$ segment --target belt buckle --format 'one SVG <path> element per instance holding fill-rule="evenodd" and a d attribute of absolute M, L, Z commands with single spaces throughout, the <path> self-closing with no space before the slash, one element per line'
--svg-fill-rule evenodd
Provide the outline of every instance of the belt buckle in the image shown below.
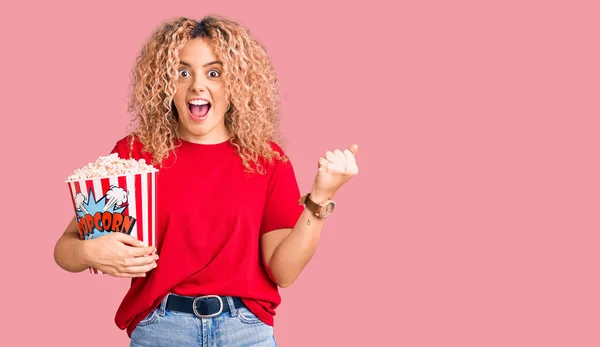
<path fill-rule="evenodd" d="M 194 313 L 196 317 L 201 318 L 211 318 L 220 315 L 223 311 L 224 306 L 223 301 L 221 297 L 217 295 L 206 295 L 202 296 L 199 296 L 194 299 L 192 308 Z M 196 308 L 197 301 L 204 298 L 210 298 L 212 297 L 217 298 L 220 304 L 220 308 L 219 309 L 217 313 L 206 315 L 199 314 Z"/>

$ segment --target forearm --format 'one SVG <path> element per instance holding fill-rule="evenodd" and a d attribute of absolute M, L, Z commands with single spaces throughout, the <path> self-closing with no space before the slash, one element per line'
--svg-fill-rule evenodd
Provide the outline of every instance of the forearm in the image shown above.
<path fill-rule="evenodd" d="M 86 270 L 89 266 L 86 262 L 84 255 L 84 241 L 80 240 L 78 233 L 69 232 L 65 232 L 57 242 L 54 251 L 54 259 L 58 266 L 67 271 L 72 272 L 80 272 Z"/>
<path fill-rule="evenodd" d="M 269 264 L 269 270 L 272 277 L 277 284 L 281 287 L 286 287 L 293 283 L 316 252 L 317 246 L 323 226 L 324 220 L 314 216 L 308 209 L 304 209 L 295 225 L 288 235 L 279 245 L 275 250 Z"/>
<path fill-rule="evenodd" d="M 319 158 L 318 165 L 318 171 L 313 184 L 309 199 L 302 199 L 307 205 L 292 230 L 286 229 L 279 229 L 270 235 L 266 234 L 262 236 L 262 242 L 263 260 L 269 275 L 274 282 L 281 287 L 286 287 L 293 283 L 313 256 L 316 250 L 324 222 L 322 218 L 316 217 L 311 210 L 318 214 L 326 217 L 331 214 L 334 204 L 331 200 L 339 188 L 359 172 L 354 156 L 359 147 L 355 144 L 342 151 L 341 150 L 327 151 L 324 157 Z"/>

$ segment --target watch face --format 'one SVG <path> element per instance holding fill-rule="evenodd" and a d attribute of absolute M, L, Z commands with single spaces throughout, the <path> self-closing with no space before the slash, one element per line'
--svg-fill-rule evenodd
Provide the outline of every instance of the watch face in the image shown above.
<path fill-rule="evenodd" d="M 331 201 L 332 202 L 329 202 L 325 205 L 323 206 L 321 210 L 322 212 L 322 217 L 325 218 L 329 216 L 333 211 L 335 208 L 335 203 Z"/>

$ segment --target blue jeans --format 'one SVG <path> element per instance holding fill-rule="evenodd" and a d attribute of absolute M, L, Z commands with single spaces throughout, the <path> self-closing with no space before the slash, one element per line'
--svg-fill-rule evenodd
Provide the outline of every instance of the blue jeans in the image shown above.
<path fill-rule="evenodd" d="M 140 347 L 153 346 L 168 347 L 175 346 L 179 347 L 194 346 L 210 347 L 231 346 L 249 346 L 268 347 L 277 346 L 274 337 L 273 327 L 261 322 L 246 306 L 234 307 L 231 296 L 226 298 L 231 309 L 215 317 L 209 318 L 199 318 L 192 314 L 169 310 L 165 310 L 168 295 L 156 309 L 140 322 L 131 335 L 131 347 Z"/>

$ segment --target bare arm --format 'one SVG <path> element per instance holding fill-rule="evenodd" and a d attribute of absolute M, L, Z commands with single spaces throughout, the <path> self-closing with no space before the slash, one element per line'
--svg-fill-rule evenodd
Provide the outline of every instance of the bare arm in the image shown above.
<path fill-rule="evenodd" d="M 90 240 L 80 240 L 76 219 L 74 218 L 67 227 L 63 234 L 56 243 L 54 251 L 54 258 L 58 266 L 69 272 L 80 272 L 92 267 L 112 276 L 123 277 L 143 277 L 149 271 L 156 267 L 157 254 L 152 254 L 156 251 L 155 247 L 146 247 L 134 237 L 118 232 L 112 233 Z"/>
<path fill-rule="evenodd" d="M 82 249 L 84 243 L 80 239 L 76 218 L 73 218 L 62 235 L 57 242 L 54 251 L 54 258 L 57 264 L 66 271 L 73 272 L 82 272 L 90 266 L 89 262 L 84 257 L 84 253 Z"/>
<path fill-rule="evenodd" d="M 279 287 L 287 287 L 293 283 L 310 260 L 315 254 L 325 220 L 314 216 L 309 209 L 305 208 L 295 225 L 292 229 L 279 229 L 264 234 L 261 238 L 261 247 L 263 255 L 263 262 L 270 277 Z M 359 148 L 356 144 L 343 151 L 339 150 L 325 152 L 325 157 L 319 159 L 319 168 L 311 193 L 311 200 L 318 202 L 324 201 L 326 197 L 331 199 L 339 188 L 359 172 L 354 156 Z"/>
<path fill-rule="evenodd" d="M 312 258 L 316 251 L 322 228 L 325 220 L 315 217 L 308 209 L 304 209 L 293 229 L 280 229 L 269 232 L 265 234 L 261 237 L 261 243 L 263 254 L 263 262 L 272 280 L 279 286 L 283 288 L 288 286 L 294 282 L 304 268 Z"/>

